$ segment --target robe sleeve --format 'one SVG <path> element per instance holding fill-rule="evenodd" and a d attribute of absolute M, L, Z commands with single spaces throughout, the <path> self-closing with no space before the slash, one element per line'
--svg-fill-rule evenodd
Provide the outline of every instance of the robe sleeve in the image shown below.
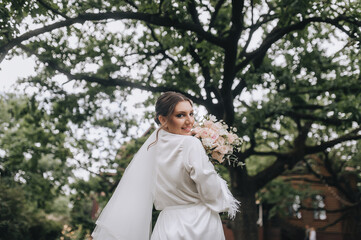
<path fill-rule="evenodd" d="M 201 201 L 212 210 L 216 212 L 228 212 L 228 216 L 232 219 L 234 219 L 239 207 L 240 202 L 234 198 L 232 194 L 228 188 L 226 181 L 219 176 L 215 170 L 213 165 L 210 161 L 199 139 L 190 136 L 189 140 L 185 141 L 186 156 L 185 163 L 185 167 L 189 173 L 191 178 L 194 182 L 196 186 L 198 192 L 200 196 Z"/>

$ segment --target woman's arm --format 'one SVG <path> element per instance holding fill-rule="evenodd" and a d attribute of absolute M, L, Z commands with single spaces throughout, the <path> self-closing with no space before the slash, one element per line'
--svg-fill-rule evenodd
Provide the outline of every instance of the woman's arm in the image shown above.
<path fill-rule="evenodd" d="M 215 170 L 213 165 L 210 161 L 199 139 L 194 137 L 190 137 L 185 141 L 186 157 L 186 168 L 189 173 L 190 177 L 194 182 L 202 202 L 211 209 L 216 212 L 224 212 L 228 211 L 229 216 L 233 219 L 238 209 L 239 203 L 233 196 L 229 190 L 226 181 L 219 176 Z"/>

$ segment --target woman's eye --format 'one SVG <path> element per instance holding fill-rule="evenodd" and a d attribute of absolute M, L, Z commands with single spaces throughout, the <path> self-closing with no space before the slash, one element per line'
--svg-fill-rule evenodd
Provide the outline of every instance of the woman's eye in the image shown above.
<path fill-rule="evenodd" d="M 188 114 L 177 114 L 176 117 L 179 118 L 184 117 Z M 194 115 L 194 113 L 189 113 L 189 116 L 193 117 Z"/>

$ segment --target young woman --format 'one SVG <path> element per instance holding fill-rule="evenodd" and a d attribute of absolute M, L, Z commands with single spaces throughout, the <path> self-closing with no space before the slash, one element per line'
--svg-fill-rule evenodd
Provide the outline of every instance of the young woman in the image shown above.
<path fill-rule="evenodd" d="M 174 92 L 166 92 L 158 98 L 156 105 L 156 116 L 155 121 L 161 126 L 148 139 L 132 160 L 112 197 L 97 220 L 97 226 L 92 235 L 94 240 L 182 240 L 223 240 L 224 236 L 222 224 L 218 213 L 228 211 L 229 217 L 235 217 L 239 202 L 231 195 L 226 183 L 215 171 L 200 141 L 191 135 L 191 131 L 194 121 L 192 101 L 181 94 Z M 157 210 L 161 210 L 152 234 L 150 233 L 151 215 L 153 203 Z"/>

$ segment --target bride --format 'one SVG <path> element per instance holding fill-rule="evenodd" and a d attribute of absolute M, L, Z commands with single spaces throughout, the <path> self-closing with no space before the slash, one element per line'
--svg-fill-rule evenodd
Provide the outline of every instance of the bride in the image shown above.
<path fill-rule="evenodd" d="M 199 140 L 190 134 L 194 123 L 193 108 L 192 101 L 180 93 L 172 92 L 166 92 L 159 97 L 156 104 L 156 115 L 155 120 L 160 126 L 147 140 L 139 150 L 126 170 L 117 188 L 96 222 L 97 226 L 92 234 L 93 239 L 98 240 L 216 240 L 225 239 L 219 212 L 227 212 L 232 219 L 238 210 L 239 202 L 231 195 L 226 183 L 216 172 Z M 155 226 L 151 234 L 151 219 L 153 203 L 157 210 L 161 210 Z"/>

